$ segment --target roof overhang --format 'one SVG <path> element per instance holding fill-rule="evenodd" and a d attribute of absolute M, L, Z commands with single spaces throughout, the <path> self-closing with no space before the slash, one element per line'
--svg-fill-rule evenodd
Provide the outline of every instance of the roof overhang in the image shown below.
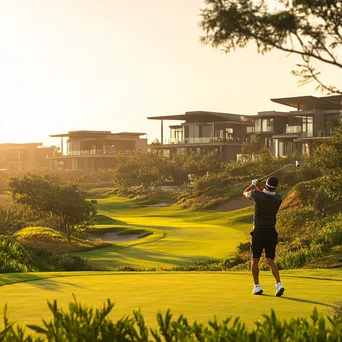
<path fill-rule="evenodd" d="M 49 136 L 52 137 L 59 137 L 63 138 L 64 137 L 75 138 L 80 137 L 97 138 L 101 137 L 104 138 L 108 136 L 115 136 L 126 137 L 124 136 L 131 137 L 138 137 L 144 135 L 146 135 L 146 133 L 138 132 L 125 132 L 113 133 L 110 131 L 95 131 L 81 130 L 79 131 L 69 131 L 68 133 L 60 134 L 54 134 Z"/>
<path fill-rule="evenodd" d="M 194 121 L 208 122 L 212 121 L 221 121 L 226 120 L 224 121 L 241 122 L 248 122 L 250 118 L 255 117 L 254 115 L 244 115 L 228 113 L 213 112 L 201 111 L 193 111 L 189 112 L 185 112 L 185 114 L 170 115 L 164 116 L 148 117 L 148 119 L 153 120 L 171 120 Z"/>
<path fill-rule="evenodd" d="M 281 98 L 271 99 L 272 103 L 273 102 L 284 105 L 296 108 L 298 108 L 299 103 L 300 104 L 311 104 L 315 102 L 318 98 L 313 96 L 300 96 L 298 97 Z"/>
<path fill-rule="evenodd" d="M 288 106 L 296 108 L 302 110 L 313 110 L 315 107 L 317 105 L 324 108 L 325 106 L 332 109 L 337 108 L 341 108 L 342 100 L 342 95 L 334 95 L 332 96 L 319 97 L 311 96 L 304 96 L 284 98 L 271 99 L 271 101 L 277 103 Z"/>

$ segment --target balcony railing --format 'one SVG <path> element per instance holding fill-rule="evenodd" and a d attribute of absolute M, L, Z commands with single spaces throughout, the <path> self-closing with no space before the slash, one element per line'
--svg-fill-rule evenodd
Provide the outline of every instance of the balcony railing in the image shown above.
<path fill-rule="evenodd" d="M 242 143 L 245 139 L 246 138 L 230 137 L 204 137 L 200 138 L 188 138 L 180 140 L 176 139 L 165 140 L 165 144 L 196 144 L 209 143 L 207 144 L 220 142 L 235 143 Z"/>
<path fill-rule="evenodd" d="M 291 133 L 289 134 L 293 133 L 291 134 L 296 133 L 302 133 L 303 131 L 302 126 L 288 126 L 287 124 L 286 129 L 286 133 Z"/>
<path fill-rule="evenodd" d="M 67 155 L 71 156 L 84 155 L 112 155 L 116 154 L 116 151 L 105 151 L 101 149 L 102 150 L 88 150 L 72 151 L 68 151 Z"/>
<path fill-rule="evenodd" d="M 274 127 L 272 126 L 263 127 L 263 129 L 260 127 L 251 126 L 247 126 L 247 133 L 263 133 L 274 132 Z"/>

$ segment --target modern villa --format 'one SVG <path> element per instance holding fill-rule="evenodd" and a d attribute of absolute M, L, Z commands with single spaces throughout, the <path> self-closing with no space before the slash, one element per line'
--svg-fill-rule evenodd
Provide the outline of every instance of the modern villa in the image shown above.
<path fill-rule="evenodd" d="M 330 122 L 331 118 L 336 117 L 341 113 L 342 95 L 322 97 L 307 96 L 284 98 L 271 99 L 271 101 L 285 106 L 294 108 L 296 110 L 284 111 L 263 111 L 258 113 L 253 119 L 253 125 L 247 127 L 247 132 L 251 137 L 259 133 L 265 146 L 271 149 L 275 157 L 288 156 L 296 152 L 302 155 L 308 155 L 311 151 L 313 141 L 317 139 L 326 139 L 331 135 L 332 131 Z"/>
<path fill-rule="evenodd" d="M 54 154 L 55 148 L 54 146 L 43 146 L 43 143 L 4 143 L 0 145 L 0 169 L 5 170 L 24 170 L 38 168 L 48 168 L 48 159 Z"/>
<path fill-rule="evenodd" d="M 236 160 L 237 154 L 241 153 L 241 149 L 242 143 L 248 139 L 247 127 L 252 125 L 253 121 L 250 118 L 251 116 L 236 114 L 201 111 L 193 111 L 177 115 L 148 117 L 149 120 L 161 120 L 161 144 L 155 147 L 163 152 L 164 156 L 171 156 L 175 154 L 183 154 L 196 153 L 203 155 L 211 153 L 215 153 L 222 161 Z M 171 120 L 184 121 L 183 123 L 169 126 L 170 130 L 170 140 L 164 140 L 163 135 L 163 124 L 164 120 Z"/>
<path fill-rule="evenodd" d="M 60 152 L 49 158 L 50 168 L 57 168 L 65 170 L 88 170 L 111 169 L 115 166 L 115 156 L 118 152 L 137 149 L 147 151 L 147 137 L 143 138 L 145 133 L 126 132 L 116 133 L 109 131 L 93 131 L 82 130 L 78 131 L 70 131 L 64 134 L 54 134 L 49 137 L 61 138 Z"/>
<path fill-rule="evenodd" d="M 242 142 L 253 140 L 256 135 L 260 135 L 263 145 L 271 149 L 274 157 L 289 156 L 296 152 L 302 155 L 309 155 L 314 139 L 326 139 L 332 134 L 330 119 L 339 115 L 342 111 L 342 95 L 321 97 L 307 96 L 271 99 L 275 103 L 294 108 L 296 110 L 284 111 L 262 111 L 255 115 L 244 115 L 202 111 L 186 112 L 186 114 L 151 117 L 147 119 L 161 121 L 161 143 L 152 147 L 162 151 L 165 156 L 182 153 L 196 153 L 202 155 L 214 152 L 222 161 L 236 160 L 241 151 Z M 170 140 L 164 140 L 163 133 L 163 123 L 166 120 L 184 121 L 177 125 L 170 125 Z"/>

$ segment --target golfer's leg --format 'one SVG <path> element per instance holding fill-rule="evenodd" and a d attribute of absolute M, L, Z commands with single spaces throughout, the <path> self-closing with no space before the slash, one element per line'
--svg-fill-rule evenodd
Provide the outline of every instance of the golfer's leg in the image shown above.
<path fill-rule="evenodd" d="M 280 277 L 279 270 L 277 266 L 274 261 L 274 259 L 268 258 L 266 258 L 268 264 L 276 281 L 276 283 L 279 283 L 280 281 Z"/>
<path fill-rule="evenodd" d="M 261 259 L 257 258 L 253 258 L 252 261 L 252 272 L 254 283 L 255 285 L 260 284 L 259 281 L 259 266 L 258 268 L 259 260 Z"/>
<path fill-rule="evenodd" d="M 265 254 L 267 262 L 277 283 L 281 282 L 280 281 L 279 269 L 278 268 L 274 261 L 276 252 L 277 241 L 277 237 L 278 236 L 271 234 L 267 240 L 265 247 Z M 274 233 L 276 234 L 275 230 Z"/>
<path fill-rule="evenodd" d="M 259 266 L 258 266 L 261 255 L 262 255 L 263 247 L 262 241 L 259 240 L 261 239 L 256 239 L 253 235 L 251 242 L 251 246 L 252 266 L 252 273 L 254 282 L 254 286 L 255 285 L 261 284 L 259 282 Z"/>

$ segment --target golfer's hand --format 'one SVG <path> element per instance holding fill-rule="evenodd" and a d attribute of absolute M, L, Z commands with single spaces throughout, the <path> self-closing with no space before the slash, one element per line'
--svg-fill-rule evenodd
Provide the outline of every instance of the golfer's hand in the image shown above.
<path fill-rule="evenodd" d="M 257 186 L 259 184 L 259 180 L 258 179 L 254 179 L 254 181 L 253 179 L 251 184 L 255 186 Z"/>

